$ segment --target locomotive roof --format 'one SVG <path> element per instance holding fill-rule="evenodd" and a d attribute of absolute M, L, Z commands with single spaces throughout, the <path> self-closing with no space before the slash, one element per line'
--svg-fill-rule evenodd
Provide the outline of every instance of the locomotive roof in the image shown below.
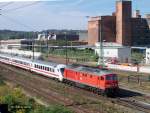
<path fill-rule="evenodd" d="M 101 76 L 107 74 L 111 74 L 113 73 L 109 70 L 96 68 L 89 67 L 81 66 L 76 67 L 78 66 L 69 66 L 66 68 L 77 71 L 78 72 L 82 72 L 92 74 L 99 76 Z"/>

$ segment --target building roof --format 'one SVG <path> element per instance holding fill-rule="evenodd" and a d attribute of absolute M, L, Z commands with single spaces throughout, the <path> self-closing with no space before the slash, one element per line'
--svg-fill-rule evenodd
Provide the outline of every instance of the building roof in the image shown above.
<path fill-rule="evenodd" d="M 112 42 L 103 42 L 102 44 L 104 49 L 105 48 L 111 49 L 109 48 L 114 49 L 125 48 L 129 48 L 131 47 L 121 45 L 121 44 L 116 43 Z M 99 47 L 100 46 L 100 42 L 98 42 L 94 44 L 96 45 L 94 46 Z"/>

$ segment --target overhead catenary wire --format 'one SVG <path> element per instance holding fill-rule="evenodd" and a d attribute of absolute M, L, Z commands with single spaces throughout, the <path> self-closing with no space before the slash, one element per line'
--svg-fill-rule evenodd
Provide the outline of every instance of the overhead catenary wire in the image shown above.
<path fill-rule="evenodd" d="M 41 1 L 37 1 L 35 2 L 34 2 L 27 4 L 22 5 L 15 8 L 12 8 L 5 10 L 2 9 L 2 13 L 7 13 L 15 11 L 21 9 L 25 9 L 23 8 L 29 7 L 35 5 L 39 3 L 41 3 Z"/>
<path fill-rule="evenodd" d="M 4 8 L 14 3 L 15 2 L 7 2 L 6 4 L 0 5 L 0 9 Z"/>
<path fill-rule="evenodd" d="M 25 24 L 17 20 L 12 18 L 7 15 L 7 16 L 3 14 L 0 15 L 0 16 L 8 20 L 9 21 L 14 23 L 20 25 L 20 26 L 30 30 L 33 31 L 33 30 L 36 31 L 36 30 L 28 25 Z"/>

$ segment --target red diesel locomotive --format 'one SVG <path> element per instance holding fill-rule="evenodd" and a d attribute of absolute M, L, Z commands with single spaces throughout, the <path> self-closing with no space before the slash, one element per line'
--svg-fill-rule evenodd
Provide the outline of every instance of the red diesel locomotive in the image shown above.
<path fill-rule="evenodd" d="M 116 95 L 116 94 L 118 90 L 118 84 L 117 75 L 112 73 L 110 70 L 94 68 L 82 66 L 77 67 L 76 65 L 76 67 L 72 66 L 67 66 L 64 71 L 64 79 L 68 80 L 69 81 L 83 85 L 84 85 L 84 87 L 92 88 L 93 89 L 98 92 L 101 92 L 102 94 L 111 95 Z"/>

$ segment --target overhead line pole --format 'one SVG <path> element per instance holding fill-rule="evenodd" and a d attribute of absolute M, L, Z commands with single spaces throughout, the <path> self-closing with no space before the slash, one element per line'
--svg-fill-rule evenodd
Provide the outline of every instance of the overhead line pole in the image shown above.
<path fill-rule="evenodd" d="M 102 28 L 103 24 L 102 17 L 101 17 L 98 22 L 98 28 L 100 29 L 98 29 L 99 43 L 99 56 L 98 65 L 101 65 L 103 68 L 104 63 L 103 56 L 103 39 L 102 38 L 103 36 L 102 31 L 103 33 Z"/>

